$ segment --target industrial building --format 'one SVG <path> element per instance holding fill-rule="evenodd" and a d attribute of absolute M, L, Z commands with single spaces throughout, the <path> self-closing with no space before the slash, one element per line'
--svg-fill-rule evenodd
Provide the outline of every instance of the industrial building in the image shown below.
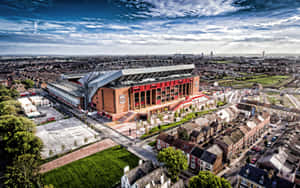
<path fill-rule="evenodd" d="M 62 76 L 63 79 L 55 83 L 49 83 L 47 86 L 49 93 L 63 101 L 67 104 L 83 109 L 89 109 L 96 110 L 100 113 L 110 117 L 114 120 L 117 120 L 124 116 L 129 116 L 128 113 L 132 114 L 137 113 L 154 113 L 159 111 L 172 109 L 191 96 L 196 96 L 199 91 L 199 76 L 193 74 L 195 66 L 192 64 L 187 65 L 165 66 L 157 67 L 126 69 L 102 72 L 94 72 L 84 75 L 80 74 L 72 76 Z"/>

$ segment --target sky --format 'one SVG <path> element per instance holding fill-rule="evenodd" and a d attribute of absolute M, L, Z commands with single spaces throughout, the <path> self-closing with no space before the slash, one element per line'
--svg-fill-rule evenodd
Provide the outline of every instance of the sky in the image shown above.
<path fill-rule="evenodd" d="M 1 0 L 0 7 L 0 55 L 130 55 L 173 54 L 177 53 L 194 54 L 208 53 L 212 51 L 216 54 L 245 54 L 266 52 L 267 53 L 300 53 L 300 0 Z"/>

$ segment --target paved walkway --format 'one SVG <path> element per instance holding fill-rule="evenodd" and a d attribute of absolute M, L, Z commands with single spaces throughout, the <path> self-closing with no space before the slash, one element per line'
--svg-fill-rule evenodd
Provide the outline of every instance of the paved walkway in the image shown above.
<path fill-rule="evenodd" d="M 61 157 L 57 159 L 44 164 L 40 167 L 40 173 L 44 173 L 54 169 L 65 165 L 78 160 L 86 157 L 96 153 L 98 152 L 114 146 L 116 145 L 116 143 L 110 139 L 106 139 L 99 142 L 93 144 L 89 146 L 83 148 Z"/>

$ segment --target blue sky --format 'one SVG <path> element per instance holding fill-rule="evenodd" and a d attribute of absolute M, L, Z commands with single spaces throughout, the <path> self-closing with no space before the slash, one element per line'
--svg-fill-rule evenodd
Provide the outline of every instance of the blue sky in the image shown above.
<path fill-rule="evenodd" d="M 268 53 L 300 53 L 300 0 L 97 0 L 2 0 L 0 6 L 0 54 L 37 54 L 77 55 L 110 54 L 114 55 L 137 54 L 158 54 L 191 53 L 197 54 L 213 52 L 218 53 L 260 53 L 264 50 Z"/>

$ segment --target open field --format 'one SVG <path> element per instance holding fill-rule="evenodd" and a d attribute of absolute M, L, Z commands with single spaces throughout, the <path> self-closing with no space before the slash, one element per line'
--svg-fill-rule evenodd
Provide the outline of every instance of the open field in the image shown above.
<path fill-rule="evenodd" d="M 282 85 L 290 78 L 289 76 L 281 75 L 270 76 L 266 75 L 256 75 L 258 76 L 253 76 L 240 78 L 232 80 L 228 80 L 220 81 L 219 85 L 220 84 L 222 86 L 232 86 L 238 88 L 246 88 L 253 87 L 251 86 L 255 83 L 261 84 L 264 87 L 278 87 Z"/>
<path fill-rule="evenodd" d="M 123 168 L 128 165 L 132 168 L 138 165 L 139 158 L 120 146 L 115 146 L 115 147 L 102 151 L 90 156 L 61 167 L 51 171 L 44 174 L 43 179 L 45 184 L 51 184 L 55 187 L 63 188 L 67 187 L 88 188 L 100 187 L 103 188 L 110 188 L 115 186 L 120 183 L 121 176 L 123 175 Z"/>

